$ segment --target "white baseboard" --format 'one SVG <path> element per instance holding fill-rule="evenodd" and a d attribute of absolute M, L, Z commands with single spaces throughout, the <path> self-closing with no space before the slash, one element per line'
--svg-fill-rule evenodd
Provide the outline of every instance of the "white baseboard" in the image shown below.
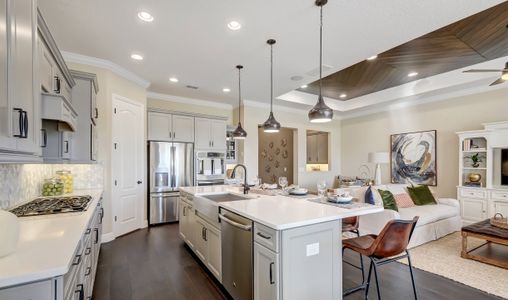
<path fill-rule="evenodd" d="M 108 233 L 102 234 L 101 239 L 102 240 L 101 243 L 107 243 L 112 241 L 116 238 L 115 237 L 113 233 L 114 232 L 110 232 Z"/>
<path fill-rule="evenodd" d="M 146 220 L 144 220 L 141 228 L 145 228 L 148 227 L 148 221 Z"/>

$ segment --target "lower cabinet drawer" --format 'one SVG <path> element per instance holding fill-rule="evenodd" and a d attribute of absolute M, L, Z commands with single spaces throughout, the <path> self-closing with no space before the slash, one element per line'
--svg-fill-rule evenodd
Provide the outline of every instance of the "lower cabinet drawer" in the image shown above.
<path fill-rule="evenodd" d="M 53 280 L 46 280 L 42 281 L 33 283 L 10 288 L 4 289 L 0 289 L 0 299 L 5 300 L 26 300 L 51 300 L 56 299 L 52 288 L 53 284 Z"/>
<path fill-rule="evenodd" d="M 279 235 L 277 231 L 273 229 L 258 223 L 254 223 L 254 241 L 255 241 L 273 251 L 278 253 L 279 251 Z"/>
<path fill-rule="evenodd" d="M 491 198 L 497 200 L 504 200 L 508 201 L 508 191 L 492 191 L 491 194 Z"/>
<path fill-rule="evenodd" d="M 487 199 L 487 192 L 486 190 L 472 189 L 460 189 L 460 196 L 463 197 L 478 199 Z"/>

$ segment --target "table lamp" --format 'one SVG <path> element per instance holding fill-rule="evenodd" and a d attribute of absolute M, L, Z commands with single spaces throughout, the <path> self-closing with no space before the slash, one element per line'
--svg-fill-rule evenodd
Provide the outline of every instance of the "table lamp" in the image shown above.
<path fill-rule="evenodd" d="M 376 165 L 375 175 L 374 182 L 375 185 L 380 185 L 381 183 L 381 164 L 385 164 L 390 162 L 389 156 L 389 152 L 370 152 L 368 156 L 368 162 L 371 163 L 375 163 Z"/>

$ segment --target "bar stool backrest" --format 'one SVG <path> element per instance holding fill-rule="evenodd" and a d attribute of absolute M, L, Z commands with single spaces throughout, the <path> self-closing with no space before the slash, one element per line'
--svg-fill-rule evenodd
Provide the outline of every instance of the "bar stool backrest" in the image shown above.
<path fill-rule="evenodd" d="M 385 258 L 401 254 L 406 250 L 419 217 L 417 216 L 410 220 L 392 220 L 387 223 L 372 245 L 373 253 L 373 257 Z"/>

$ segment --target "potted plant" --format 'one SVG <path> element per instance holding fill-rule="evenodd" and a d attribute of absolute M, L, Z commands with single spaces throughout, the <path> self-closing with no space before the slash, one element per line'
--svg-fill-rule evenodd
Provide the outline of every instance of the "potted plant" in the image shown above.
<path fill-rule="evenodd" d="M 480 162 L 482 162 L 481 157 L 480 159 L 480 155 L 481 154 L 477 153 L 473 155 L 472 154 L 471 159 L 473 163 L 472 165 L 474 168 L 478 168 L 480 166 Z"/>

